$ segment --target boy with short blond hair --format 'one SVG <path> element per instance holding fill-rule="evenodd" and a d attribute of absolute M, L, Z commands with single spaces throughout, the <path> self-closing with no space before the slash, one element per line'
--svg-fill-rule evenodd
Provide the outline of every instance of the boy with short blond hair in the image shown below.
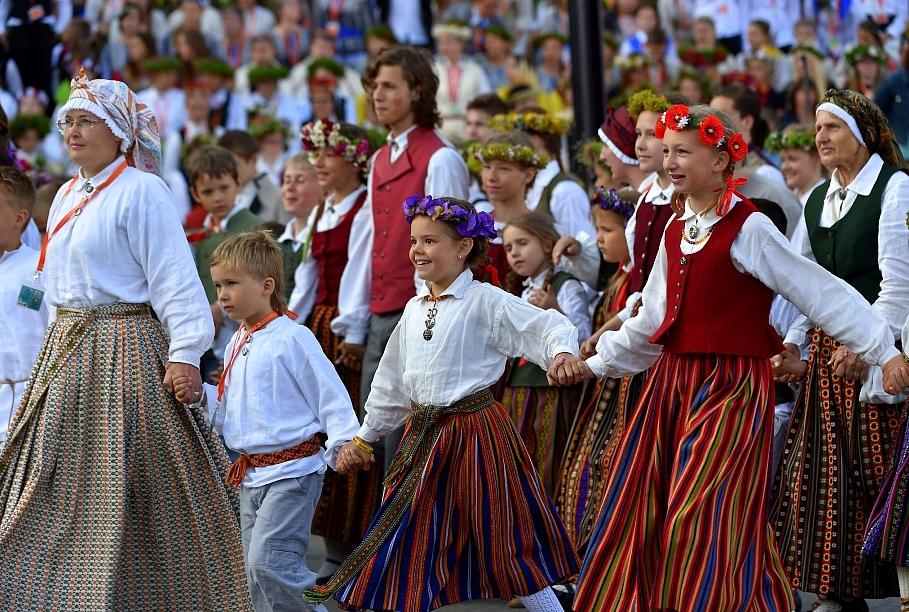
<path fill-rule="evenodd" d="M 201 407 L 229 449 L 241 454 L 228 473 L 228 482 L 238 489 L 247 578 L 254 607 L 258 611 L 315 609 L 302 599 L 302 591 L 315 585 L 316 574 L 306 568 L 305 557 L 309 546 L 311 525 L 327 465 L 334 468 L 340 448 L 355 437 L 360 426 L 345 387 L 311 331 L 288 318 L 284 296 L 282 252 L 268 232 L 261 230 L 234 235 L 216 248 L 211 259 L 211 272 L 222 308 L 241 326 L 223 352 L 225 367 L 219 388 L 206 384 Z M 188 377 L 174 378 L 176 398 L 188 403 L 194 400 Z"/>
<path fill-rule="evenodd" d="M 22 243 L 21 236 L 31 217 L 36 201 L 36 193 L 31 180 L 24 172 L 14 167 L 0 167 L 0 277 L 3 281 L 0 285 L 0 446 L 2 446 L 10 420 L 24 392 L 26 383 L 40 349 L 48 323 L 48 307 L 44 300 L 43 289 L 33 278 L 38 265 L 39 252 Z"/>

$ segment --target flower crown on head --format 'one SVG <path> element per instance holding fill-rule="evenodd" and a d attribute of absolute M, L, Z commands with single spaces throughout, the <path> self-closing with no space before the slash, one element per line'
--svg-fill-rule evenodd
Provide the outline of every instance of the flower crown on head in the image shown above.
<path fill-rule="evenodd" d="M 316 150 L 322 148 L 331 148 L 334 154 L 341 156 L 347 161 L 362 171 L 368 170 L 372 151 L 370 142 L 366 139 L 349 138 L 341 134 L 341 127 L 340 123 L 320 119 L 302 126 L 301 135 L 303 147 L 309 154 L 312 161 L 316 154 Z"/>
<path fill-rule="evenodd" d="M 548 156 L 542 155 L 534 148 L 523 145 L 516 145 L 509 143 L 494 143 L 496 144 L 478 145 L 473 148 L 473 155 L 482 162 L 495 160 L 507 162 L 516 162 L 528 164 L 538 169 L 544 169 L 549 162 Z"/>
<path fill-rule="evenodd" d="M 651 89 L 644 89 L 630 96 L 628 103 L 628 115 L 635 120 L 642 112 L 647 111 L 662 113 L 669 109 L 671 105 L 664 95 L 657 96 Z"/>
<path fill-rule="evenodd" d="M 630 203 L 626 201 L 619 196 L 615 189 L 607 190 L 601 186 L 597 190 L 593 198 L 593 204 L 597 205 L 602 210 L 616 213 L 626 218 L 630 218 L 634 211 L 634 203 Z"/>
<path fill-rule="evenodd" d="M 870 58 L 876 61 L 880 66 L 887 66 L 887 56 L 879 47 L 860 44 L 853 47 L 845 54 L 845 58 L 850 65 L 854 67 L 858 62 L 866 58 Z"/>
<path fill-rule="evenodd" d="M 773 153 L 778 153 L 784 149 L 802 149 L 806 151 L 810 151 L 816 148 L 815 134 L 807 130 L 784 130 L 772 132 L 765 140 L 765 149 Z"/>
<path fill-rule="evenodd" d="M 571 124 L 569 120 L 543 113 L 530 111 L 520 112 L 512 112 L 494 115 L 489 121 L 489 127 L 496 131 L 503 132 L 511 130 L 521 130 L 531 132 L 560 135 L 570 131 Z"/>
<path fill-rule="evenodd" d="M 725 147 L 734 161 L 739 163 L 747 156 L 748 147 L 740 133 L 729 135 L 719 118 L 710 114 L 702 120 L 691 115 L 689 107 L 683 104 L 677 104 L 662 114 L 657 120 L 654 132 L 656 138 L 663 140 L 667 128 L 673 131 L 682 131 L 688 129 L 697 129 L 702 143 L 708 146 L 714 146 L 719 149 Z"/>
<path fill-rule="evenodd" d="M 497 234 L 492 216 L 488 213 L 474 210 L 469 210 L 457 204 L 441 199 L 435 199 L 430 195 L 420 198 L 419 193 L 407 198 L 403 204 L 403 209 L 407 223 L 412 223 L 416 215 L 424 215 L 429 217 L 433 220 L 440 220 L 453 224 L 457 232 L 463 237 L 475 238 L 482 237 L 490 239 L 496 238 Z"/>

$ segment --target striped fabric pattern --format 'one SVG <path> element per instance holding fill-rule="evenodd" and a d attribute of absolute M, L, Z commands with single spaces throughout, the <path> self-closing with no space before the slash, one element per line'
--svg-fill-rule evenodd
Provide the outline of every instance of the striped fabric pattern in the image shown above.
<path fill-rule="evenodd" d="M 871 514 L 862 551 L 863 555 L 879 558 L 902 567 L 909 567 L 909 423 L 904 416 L 898 445 L 895 450 L 891 468 L 881 488 L 881 492 Z M 905 405 L 901 411 L 906 415 Z"/>
<path fill-rule="evenodd" d="M 661 354 L 627 423 L 611 465 L 600 518 L 592 536 L 580 577 L 574 608 L 577 612 L 674 610 L 678 612 L 735 611 L 789 612 L 795 605 L 776 553 L 766 519 L 773 423 L 773 378 L 769 360 L 746 357 Z"/>
<path fill-rule="evenodd" d="M 321 495 L 316 508 L 312 525 L 312 533 L 339 542 L 358 544 L 366 534 L 371 521 L 380 505 L 382 496 L 382 483 L 379 470 L 359 471 L 352 474 L 343 475 L 329 468 L 325 473 Z M 341 339 L 330 331 L 330 321 L 338 315 L 338 305 L 318 304 L 314 308 L 309 325 L 327 357 L 334 362 L 336 358 Z M 349 394 L 355 410 L 359 407 L 359 392 L 361 373 L 342 366 L 335 367 Z"/>
<path fill-rule="evenodd" d="M 647 372 L 620 379 L 604 379 L 591 386 L 585 395 L 569 436 L 569 442 L 566 449 L 556 499 L 556 507 L 565 524 L 566 530 L 580 555 L 585 550 L 600 513 L 603 492 L 606 486 L 611 460 L 614 456 L 628 417 L 636 404 L 647 376 Z"/>
<path fill-rule="evenodd" d="M 162 385 L 168 345 L 164 330 L 143 304 L 117 304 L 89 309 L 59 310 L 49 329 L 0 460 L 0 548 L 5 556 L 0 566 L 0 608 L 7 610 L 72 610 L 148 612 L 166 610 L 252 610 L 244 570 L 237 499 L 223 481 L 228 461 L 222 446 L 211 438 L 202 414 L 178 403 Z"/>
<path fill-rule="evenodd" d="M 416 446 L 413 453 L 407 453 L 409 438 L 418 437 L 427 420 L 412 416 L 406 427 L 399 456 L 397 477 L 391 481 L 382 507 L 370 530 L 382 531 L 384 521 L 390 520 L 385 511 L 394 504 L 396 496 L 412 475 L 418 478 L 414 495 L 396 526 L 337 597 L 343 606 L 365 609 L 423 612 L 466 600 L 490 598 L 508 599 L 514 596 L 532 594 L 577 572 L 578 562 L 553 505 L 546 494 L 516 430 L 501 405 L 494 403 L 482 409 L 435 417 L 439 433 L 433 444 Z"/>
<path fill-rule="evenodd" d="M 577 410 L 580 400 L 581 386 L 568 387 L 509 387 L 505 389 L 502 405 L 511 417 L 536 467 L 547 494 L 554 497 L 573 415 Z"/>
<path fill-rule="evenodd" d="M 807 381 L 794 407 L 780 466 L 775 477 L 770 518 L 775 531 L 779 554 L 794 587 L 811 592 L 846 597 L 883 598 L 900 595 L 893 566 L 862 557 L 861 551 L 866 527 L 888 471 L 893 447 L 899 442 L 900 406 L 858 404 L 858 384 L 836 377 L 828 364 L 839 343 L 816 327 L 813 333 Z"/>

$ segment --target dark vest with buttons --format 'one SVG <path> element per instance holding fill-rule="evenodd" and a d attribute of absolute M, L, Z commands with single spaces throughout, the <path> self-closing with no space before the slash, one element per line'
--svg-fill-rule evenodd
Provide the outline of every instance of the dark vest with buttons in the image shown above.
<path fill-rule="evenodd" d="M 667 309 L 662 325 L 650 339 L 651 343 L 662 344 L 665 352 L 678 353 L 717 354 L 769 358 L 782 352 L 784 347 L 776 331 L 768 322 L 774 292 L 754 277 L 740 272 L 735 268 L 730 255 L 730 248 L 748 216 L 758 211 L 751 202 L 742 199 L 714 227 L 712 235 L 701 250 L 692 254 L 683 254 L 680 245 L 685 223 L 679 218 L 674 219 L 666 229 L 664 239 L 668 262 L 666 295 Z"/>
<path fill-rule="evenodd" d="M 380 148 L 375 160 L 371 195 L 374 225 L 370 313 L 381 315 L 403 310 L 408 300 L 415 295 L 414 267 L 409 257 L 410 243 L 410 227 L 404 216 L 402 206 L 405 199 L 415 194 L 423 196 L 430 157 L 445 144 L 430 127 L 418 126 L 408 134 L 408 145 L 393 165 L 390 161 L 391 148 L 388 144 Z M 446 194 L 430 194 L 438 198 Z"/>
<path fill-rule="evenodd" d="M 883 193 L 890 178 L 900 170 L 896 167 L 884 164 L 869 196 L 858 195 L 848 213 L 828 228 L 820 227 L 819 222 L 830 180 L 819 186 L 810 195 L 805 208 L 805 222 L 814 256 L 820 265 L 855 288 L 869 303 L 874 303 L 878 298 L 882 281 L 882 275 L 878 261 L 878 235 Z"/>
<path fill-rule="evenodd" d="M 348 261 L 348 251 L 350 235 L 353 219 L 365 201 L 367 193 L 365 189 L 357 199 L 353 207 L 343 218 L 337 227 L 323 232 L 314 232 L 311 241 L 311 253 L 318 266 L 318 286 L 315 304 L 337 304 L 341 277 Z"/>
<path fill-rule="evenodd" d="M 650 274 L 659 249 L 660 241 L 663 232 L 669 220 L 673 215 L 672 207 L 668 204 L 655 204 L 643 201 L 638 205 L 635 215 L 635 226 L 633 250 L 633 256 L 634 264 L 629 289 L 629 293 L 641 292 Z"/>

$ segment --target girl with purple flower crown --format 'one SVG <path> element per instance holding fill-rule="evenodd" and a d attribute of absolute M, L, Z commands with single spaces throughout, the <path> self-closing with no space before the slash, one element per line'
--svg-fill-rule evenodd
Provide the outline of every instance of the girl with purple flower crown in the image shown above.
<path fill-rule="evenodd" d="M 342 447 L 337 465 L 341 473 L 370 468 L 372 443 L 406 422 L 404 437 L 385 479 L 386 497 L 364 540 L 326 585 L 304 592 L 307 600 L 320 603 L 335 593 L 338 600 L 350 608 L 422 612 L 469 599 L 517 597 L 531 611 L 561 610 L 551 585 L 577 572 L 578 564 L 573 548 L 512 421 L 489 389 L 502 377 L 508 357 L 523 357 L 544 368 L 561 358 L 563 363 L 577 365 L 577 331 L 565 316 L 554 310 L 541 310 L 494 286 L 474 280 L 472 268 L 486 266 L 488 241 L 496 235 L 492 217 L 462 200 L 413 196 L 404 203 L 404 213 L 411 226 L 410 258 L 424 284 L 419 294 L 408 302 L 379 365 L 367 402 L 365 419 L 355 441 Z M 562 384 L 581 373 L 558 365 L 551 373 Z"/>

